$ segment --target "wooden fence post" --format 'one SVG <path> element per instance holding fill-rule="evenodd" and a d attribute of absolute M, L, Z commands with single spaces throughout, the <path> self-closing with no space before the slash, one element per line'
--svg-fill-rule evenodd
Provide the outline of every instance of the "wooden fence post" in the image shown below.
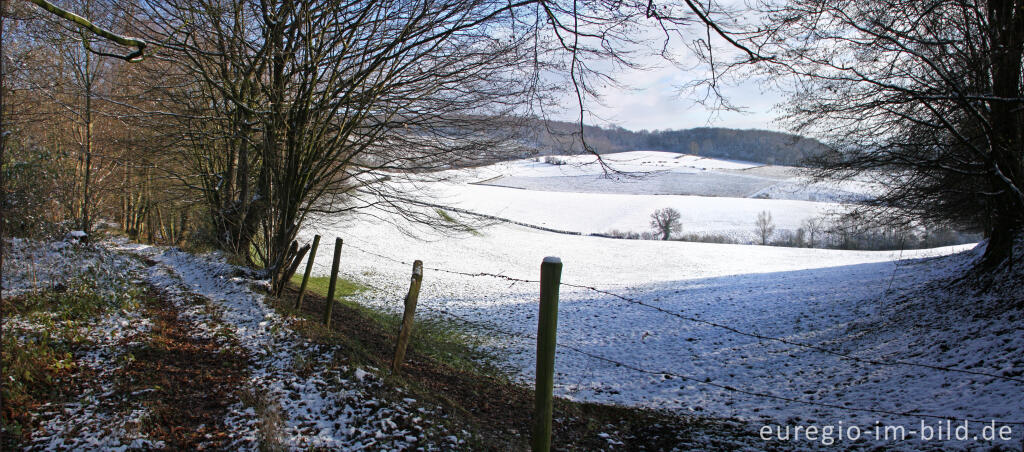
<path fill-rule="evenodd" d="M 556 257 L 545 257 L 541 266 L 540 301 L 538 323 L 536 369 L 534 425 L 532 439 L 532 450 L 546 452 L 550 450 L 552 430 L 552 404 L 554 360 L 556 341 L 557 314 L 562 261 Z"/>
<path fill-rule="evenodd" d="M 394 374 L 398 374 L 403 363 L 406 350 L 413 326 L 414 315 L 419 294 L 423 275 L 422 261 L 416 260 L 413 264 L 412 276 L 409 290 L 404 302 L 404 310 L 402 322 L 391 367 Z"/>
<path fill-rule="evenodd" d="M 275 296 L 280 297 L 291 275 L 289 275 L 289 268 L 296 268 L 290 265 L 294 259 L 297 266 L 298 262 L 295 258 L 298 254 L 298 240 L 293 240 L 287 251 L 279 269 L 275 270 L 272 282 L 273 292 Z"/>
<path fill-rule="evenodd" d="M 308 282 L 311 272 L 321 236 L 317 234 L 314 237 L 310 252 L 296 302 L 295 307 L 296 310 L 300 310 L 301 308 Z"/>
<path fill-rule="evenodd" d="M 337 275 L 339 271 L 339 266 L 340 258 L 343 242 L 342 238 L 336 238 L 330 281 L 329 282 L 329 286 L 324 314 L 324 324 L 329 328 L 334 301 L 334 297 L 336 288 Z"/>

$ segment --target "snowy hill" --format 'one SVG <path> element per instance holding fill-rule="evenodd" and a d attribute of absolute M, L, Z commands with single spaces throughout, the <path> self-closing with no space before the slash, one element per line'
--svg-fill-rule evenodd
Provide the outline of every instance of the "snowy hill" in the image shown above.
<path fill-rule="evenodd" d="M 537 269 L 544 256 L 556 255 L 565 263 L 559 319 L 559 342 L 565 346 L 557 355 L 556 393 L 570 398 L 654 407 L 752 420 L 860 423 L 884 422 L 913 425 L 917 417 L 831 408 L 827 405 L 873 408 L 892 413 L 916 412 L 946 416 L 1011 421 L 1024 417 L 1019 383 L 991 377 L 942 372 L 914 366 L 876 366 L 811 349 L 745 336 L 687 319 L 701 319 L 759 335 L 820 347 L 868 361 L 901 361 L 958 367 L 993 375 L 1011 375 L 1024 364 L 1008 350 L 1024 346 L 1024 338 L 991 326 L 1006 319 L 982 319 L 962 326 L 951 319 L 925 328 L 891 325 L 892 306 L 908 306 L 901 296 L 961 270 L 972 255 L 948 256 L 972 246 L 903 252 L 870 252 L 651 241 L 629 241 L 556 234 L 502 224 L 459 237 L 410 237 L 402 227 L 358 220 L 317 232 L 344 237 L 343 274 L 376 289 L 362 295 L 362 303 L 398 311 L 412 260 L 423 259 L 426 268 L 420 302 L 422 315 L 470 320 L 506 360 L 506 365 L 525 382 L 532 377 L 537 288 Z M 723 387 L 820 404 L 809 405 L 735 393 Z M 326 275 L 329 263 L 321 260 L 315 272 Z M 909 316 L 919 323 L 928 318 L 926 312 Z M 947 348 L 924 348 L 926 343 L 947 344 Z"/>
<path fill-rule="evenodd" d="M 1024 418 L 1021 371 L 1024 364 L 1012 351 L 1024 346 L 1024 337 L 997 327 L 1020 313 L 1010 310 L 998 317 L 961 322 L 956 300 L 938 285 L 973 262 L 975 244 L 897 253 L 676 242 L 619 240 L 548 232 L 500 222 L 478 230 L 453 235 L 426 229 L 389 214 L 371 216 L 325 220 L 303 232 L 306 241 L 314 233 L 345 239 L 342 274 L 374 289 L 360 295 L 362 304 L 398 311 L 405 290 L 411 261 L 421 259 L 426 265 L 418 315 L 464 321 L 504 358 L 504 365 L 526 383 L 532 379 L 538 267 L 544 256 L 559 256 L 564 263 L 559 318 L 556 393 L 574 399 L 659 408 L 768 423 L 844 423 L 870 428 L 873 422 L 908 426 L 945 417 L 1015 422 Z M 586 233 L 612 229 L 645 230 L 652 210 L 670 205 L 683 212 L 683 230 L 749 235 L 756 212 L 771 210 L 779 228 L 796 228 L 803 219 L 845 207 L 837 202 L 650 193 L 656 185 L 641 177 L 608 180 L 603 188 L 577 182 L 600 180 L 606 170 L 582 157 L 567 157 L 563 165 L 527 160 L 453 172 L 418 189 L 431 191 L 437 203 L 535 225 Z M 609 164 L 623 171 L 715 179 L 722 173 L 757 170 L 767 185 L 757 192 L 789 193 L 799 180 L 786 168 L 640 152 L 606 157 Z M 821 185 L 800 188 L 801 195 L 827 195 L 843 190 Z M 913 451 L 929 445 L 912 439 L 885 445 Z M 928 300 L 945 299 L 942 315 L 931 316 Z M 864 197 L 871 186 L 850 184 L 844 188 Z M 937 448 L 974 448 L 971 444 L 942 442 Z M 319 260 L 314 272 L 327 275 L 329 262 Z M 510 180 L 527 188 L 502 186 Z"/>
<path fill-rule="evenodd" d="M 772 213 L 778 232 L 795 231 L 803 220 L 844 210 L 842 202 L 867 198 L 874 188 L 868 183 L 806 184 L 798 168 L 765 165 L 662 152 L 637 151 L 602 155 L 603 164 L 593 155 L 562 156 L 519 160 L 470 169 L 449 171 L 439 177 L 445 181 L 416 186 L 415 190 L 428 193 L 437 204 L 553 229 L 599 235 L 614 230 L 640 232 L 649 230 L 650 214 L 657 209 L 671 206 L 682 214 L 682 232 L 686 234 L 717 234 L 727 236 L 741 243 L 753 240 L 753 222 L 760 211 Z"/>

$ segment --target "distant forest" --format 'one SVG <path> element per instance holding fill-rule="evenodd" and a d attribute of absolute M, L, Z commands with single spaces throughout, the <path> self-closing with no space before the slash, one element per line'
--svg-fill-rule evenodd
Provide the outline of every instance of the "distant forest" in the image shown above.
<path fill-rule="evenodd" d="M 588 145 L 599 153 L 608 153 L 641 150 L 663 151 L 780 165 L 801 165 L 806 158 L 823 153 L 827 148 L 819 141 L 791 134 L 764 130 L 719 128 L 704 127 L 682 130 L 631 131 L 620 127 L 605 128 L 592 126 L 585 126 L 584 136 Z M 538 121 L 530 125 L 522 135 L 529 144 L 541 150 L 540 154 L 577 154 L 583 152 L 578 125 L 566 122 L 551 121 L 546 124 Z"/>

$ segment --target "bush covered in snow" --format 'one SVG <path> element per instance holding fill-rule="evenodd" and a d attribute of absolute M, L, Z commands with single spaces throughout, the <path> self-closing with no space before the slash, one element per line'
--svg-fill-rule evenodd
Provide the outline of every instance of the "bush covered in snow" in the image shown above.
<path fill-rule="evenodd" d="M 559 166 L 568 164 L 565 159 L 555 156 L 544 156 L 544 162 L 548 164 Z"/>

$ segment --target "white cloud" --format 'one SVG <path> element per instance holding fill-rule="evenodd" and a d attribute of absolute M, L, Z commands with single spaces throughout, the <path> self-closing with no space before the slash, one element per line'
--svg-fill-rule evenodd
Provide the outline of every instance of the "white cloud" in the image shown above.
<path fill-rule="evenodd" d="M 602 93 L 601 103 L 590 101 L 587 107 L 591 114 L 587 119 L 587 123 L 604 125 L 613 124 L 633 130 L 648 129 L 683 129 L 708 126 L 720 127 L 783 130 L 774 120 L 778 115 L 774 107 L 785 100 L 780 93 L 763 92 L 755 81 L 723 87 L 723 92 L 730 103 L 746 111 L 742 112 L 712 110 L 695 101 L 703 92 L 681 89 L 696 76 L 679 68 L 670 66 L 636 71 L 624 71 L 617 74 L 617 79 L 628 88 L 604 87 L 598 90 Z M 569 111 L 558 119 L 574 120 L 578 114 L 574 98 L 565 100 Z"/>

